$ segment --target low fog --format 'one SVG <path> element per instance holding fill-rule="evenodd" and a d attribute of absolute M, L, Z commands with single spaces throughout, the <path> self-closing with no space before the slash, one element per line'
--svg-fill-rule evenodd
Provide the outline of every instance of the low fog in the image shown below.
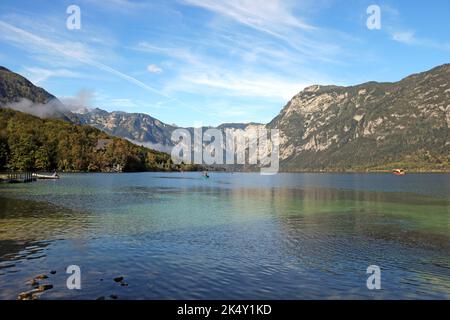
<path fill-rule="evenodd" d="M 65 97 L 60 100 L 55 98 L 55 99 L 50 100 L 46 103 L 34 103 L 28 99 L 22 98 L 19 101 L 7 103 L 4 107 L 10 109 L 26 113 L 35 116 L 42 118 L 47 118 L 63 114 L 70 112 L 77 112 L 81 110 L 86 109 L 92 99 L 93 95 L 90 91 L 82 90 L 76 96 L 72 97 Z"/>

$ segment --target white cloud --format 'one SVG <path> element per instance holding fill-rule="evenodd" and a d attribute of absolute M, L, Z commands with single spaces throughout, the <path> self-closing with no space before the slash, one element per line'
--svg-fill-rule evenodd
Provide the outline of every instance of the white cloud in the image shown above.
<path fill-rule="evenodd" d="M 414 32 L 394 32 L 392 35 L 392 39 L 398 42 L 406 44 L 412 44 L 416 41 L 415 40 Z"/>
<path fill-rule="evenodd" d="M 150 73 L 159 74 L 163 72 L 163 69 L 154 64 L 152 64 L 148 66 L 147 69 Z"/>
<path fill-rule="evenodd" d="M 94 100 L 96 96 L 95 92 L 88 90 L 80 90 L 76 95 L 76 96 L 69 97 L 65 96 L 63 97 L 59 97 L 59 100 L 65 105 L 69 107 L 73 110 L 77 110 L 91 107 Z"/>

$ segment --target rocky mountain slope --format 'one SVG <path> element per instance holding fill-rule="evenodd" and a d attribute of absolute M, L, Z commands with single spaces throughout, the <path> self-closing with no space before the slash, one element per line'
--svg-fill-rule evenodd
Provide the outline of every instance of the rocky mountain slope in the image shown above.
<path fill-rule="evenodd" d="M 280 149 L 282 166 L 286 170 L 345 170 L 382 169 L 400 166 L 411 169 L 424 170 L 434 169 L 441 170 L 449 169 L 450 129 L 450 63 L 424 73 L 416 74 L 395 83 L 380 83 L 372 82 L 350 87 L 326 86 L 314 86 L 307 88 L 294 97 L 267 127 L 280 129 L 281 140 Z"/>
<path fill-rule="evenodd" d="M 35 86 L 28 80 L 20 75 L 0 66 L 0 104 L 2 105 L 13 102 L 18 102 L 23 99 L 27 99 L 36 103 L 41 103 L 43 104 L 55 99 L 55 97 L 43 89 L 39 87 Z"/>
<path fill-rule="evenodd" d="M 27 113 L 43 118 L 55 118 L 75 123 L 79 123 L 77 117 L 60 101 L 54 96 L 42 88 L 36 86 L 24 77 L 5 68 L 0 66 L 0 107 L 4 107 Z"/>
<path fill-rule="evenodd" d="M 116 136 L 125 138 L 137 144 L 141 144 L 162 151 L 167 151 L 172 146 L 171 135 L 173 131 L 176 127 L 166 124 L 148 115 L 139 113 L 109 112 L 97 108 L 76 114 L 82 124 L 90 125 L 110 134 Z"/>
<path fill-rule="evenodd" d="M 82 124 L 87 124 L 113 135 L 125 138 L 137 144 L 144 145 L 162 151 L 169 152 L 174 145 L 171 139 L 172 133 L 175 129 L 182 128 L 177 126 L 167 124 L 146 114 L 139 113 L 113 112 L 109 112 L 96 108 L 97 109 L 87 110 L 76 114 Z M 245 131 L 264 125 L 255 123 L 250 123 L 246 124 L 240 123 L 225 123 L 216 128 L 224 132 L 240 130 Z M 194 135 L 193 128 L 184 128 L 190 131 L 192 137 Z M 203 133 L 211 127 L 203 127 Z"/>

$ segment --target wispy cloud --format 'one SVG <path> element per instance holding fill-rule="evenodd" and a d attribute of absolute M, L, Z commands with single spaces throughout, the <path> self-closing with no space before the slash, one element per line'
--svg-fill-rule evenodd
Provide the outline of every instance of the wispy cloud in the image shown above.
<path fill-rule="evenodd" d="M 70 60 L 74 60 L 114 75 L 155 94 L 159 95 L 163 95 L 160 91 L 153 88 L 133 77 L 111 67 L 96 60 L 94 56 L 90 52 L 89 48 L 87 48 L 81 43 L 65 41 L 66 42 L 55 42 L 43 37 L 37 35 L 3 21 L 0 20 L 0 31 L 2 29 L 3 37 L 23 48 L 32 49 L 37 49 L 42 52 L 42 50 L 49 50 L 54 54 L 56 54 Z"/>
<path fill-rule="evenodd" d="M 168 57 L 184 61 L 192 65 L 201 65 L 202 63 L 201 59 L 192 54 L 189 49 L 178 46 L 165 46 L 154 44 L 145 41 L 141 41 L 135 46 L 131 48 L 131 49 L 143 52 L 160 54 Z"/>
<path fill-rule="evenodd" d="M 288 1 L 274 0 L 267 0 L 262 3 L 252 0 L 233 1 L 219 0 L 182 0 L 182 2 L 188 5 L 200 7 L 230 18 L 250 27 L 273 35 L 279 35 L 280 29 L 287 27 L 291 27 L 310 30 L 315 28 L 292 14 Z"/>
<path fill-rule="evenodd" d="M 120 10 L 120 12 L 133 12 L 137 10 L 140 10 L 154 6 L 151 1 L 124 0 L 81 0 L 88 4 L 92 4 L 100 7 L 107 10 Z"/>
<path fill-rule="evenodd" d="M 31 80 L 34 83 L 38 85 L 47 80 L 53 77 L 64 78 L 80 78 L 83 76 L 76 72 L 66 69 L 49 69 L 33 67 L 27 67 L 24 72 L 25 76 Z"/>
<path fill-rule="evenodd" d="M 280 78 L 272 75 L 263 75 L 262 73 L 254 72 L 249 73 L 231 72 L 217 68 L 210 68 L 210 71 L 205 71 L 187 70 L 183 72 L 178 80 L 167 87 L 168 91 L 183 91 L 199 93 L 205 90 L 205 88 L 214 89 L 218 92 L 232 96 L 267 98 L 284 101 L 291 98 L 308 84 Z"/>
<path fill-rule="evenodd" d="M 404 44 L 404 45 L 422 47 L 446 51 L 450 51 L 450 43 L 446 41 L 442 42 L 437 40 L 426 37 L 419 36 L 417 31 L 412 28 L 408 27 L 403 20 L 401 11 L 394 7 L 390 5 L 383 5 L 382 8 L 384 25 L 383 29 L 389 36 L 393 41 Z"/>
<path fill-rule="evenodd" d="M 327 30 L 320 28 L 306 22 L 295 13 L 295 8 L 302 2 L 285 0 L 266 0 L 263 4 L 257 1 L 249 0 L 236 1 L 222 0 L 179 0 L 184 4 L 201 8 L 211 11 L 219 16 L 228 18 L 233 22 L 246 26 L 263 33 L 283 42 L 287 46 L 310 59 L 328 62 L 335 62 L 332 57 L 341 52 L 341 48 L 336 41 L 329 41 L 335 37 L 343 38 L 344 34 L 329 29 Z"/>
<path fill-rule="evenodd" d="M 176 92 L 186 92 L 199 94 L 213 90 L 220 91 L 220 94 L 226 94 L 230 96 L 255 97 L 260 98 L 260 97 L 269 98 L 277 100 L 284 100 L 289 99 L 299 91 L 310 83 L 307 79 L 310 74 L 306 70 L 301 76 L 293 77 L 283 77 L 258 68 L 252 68 L 248 61 L 235 61 L 233 66 L 216 60 L 207 54 L 201 53 L 194 54 L 189 48 L 176 48 L 159 46 L 145 42 L 141 42 L 136 46 L 136 50 L 145 51 L 162 55 L 175 60 L 176 64 L 176 76 L 167 83 L 164 90 L 169 94 Z"/>
<path fill-rule="evenodd" d="M 450 43 L 436 41 L 436 40 L 425 38 L 420 38 L 416 36 L 415 32 L 411 31 L 393 31 L 391 35 L 393 40 L 404 44 L 414 46 L 427 47 L 441 50 L 450 51 Z"/>

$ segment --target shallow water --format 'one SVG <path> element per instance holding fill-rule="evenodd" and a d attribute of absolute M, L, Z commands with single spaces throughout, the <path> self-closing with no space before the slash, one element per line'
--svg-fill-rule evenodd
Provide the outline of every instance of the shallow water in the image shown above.
<path fill-rule="evenodd" d="M 450 175 L 424 174 L 399 177 L 387 174 L 281 174 L 275 175 L 212 173 L 210 180 L 204 180 L 199 173 L 141 173 L 137 174 L 77 174 L 63 175 L 62 180 L 0 186 L 0 299 L 15 299 L 19 293 L 31 289 L 25 282 L 42 272 L 50 276 L 46 283 L 54 284 L 54 288 L 44 293 L 39 299 L 93 299 L 114 294 L 121 299 L 304 299 L 325 298 L 450 299 Z M 79 265 L 82 273 L 82 290 L 67 290 L 65 268 L 70 265 Z M 368 291 L 366 270 L 369 265 L 379 265 L 382 271 L 381 290 Z M 123 275 L 128 286 L 120 286 L 112 278 Z M 55 275 L 49 275 L 50 270 L 58 271 Z"/>

